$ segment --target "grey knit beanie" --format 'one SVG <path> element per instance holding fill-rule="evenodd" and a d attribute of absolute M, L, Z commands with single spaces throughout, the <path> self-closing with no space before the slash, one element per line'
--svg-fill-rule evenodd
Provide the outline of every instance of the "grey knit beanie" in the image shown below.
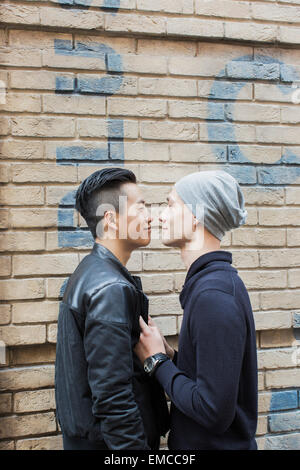
<path fill-rule="evenodd" d="M 201 221 L 199 217 L 202 213 L 202 222 L 207 230 L 217 238 L 221 240 L 225 232 L 244 224 L 248 214 L 244 207 L 244 197 L 238 182 L 227 172 L 220 170 L 214 170 L 210 171 L 201 171 L 187 175 L 181 179 L 175 184 L 175 188 L 178 194 L 185 204 L 189 205 L 190 209 L 200 223 Z"/>

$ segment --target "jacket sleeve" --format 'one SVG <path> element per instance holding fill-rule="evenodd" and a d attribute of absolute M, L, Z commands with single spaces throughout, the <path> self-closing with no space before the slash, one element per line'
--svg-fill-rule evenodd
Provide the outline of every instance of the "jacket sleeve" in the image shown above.
<path fill-rule="evenodd" d="M 125 283 L 114 283 L 100 289 L 92 295 L 87 313 L 85 326 L 84 345 L 88 368 L 88 379 L 91 390 L 93 403 L 92 410 L 95 417 L 100 418 L 102 435 L 109 449 L 124 450 L 134 450 L 149 449 L 146 439 L 142 419 L 134 396 L 132 380 L 134 376 L 131 340 L 131 319 L 136 307 L 133 289 Z"/>
<path fill-rule="evenodd" d="M 170 361 L 161 364 L 155 375 L 162 385 L 172 401 L 180 411 L 194 420 L 209 431 L 219 434 L 223 434 L 233 421 L 235 414 L 238 394 L 239 382 L 243 359 L 246 335 L 246 326 L 241 310 L 234 297 L 217 289 L 210 289 L 199 294 L 192 306 L 189 318 L 189 331 L 191 343 L 188 347 L 192 348 L 195 359 L 196 375 L 196 381 L 189 378 Z"/>

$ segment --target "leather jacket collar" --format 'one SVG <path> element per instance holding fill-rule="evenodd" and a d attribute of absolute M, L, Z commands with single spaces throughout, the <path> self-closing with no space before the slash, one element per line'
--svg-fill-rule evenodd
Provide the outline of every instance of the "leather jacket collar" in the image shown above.
<path fill-rule="evenodd" d="M 92 249 L 91 254 L 92 254 L 103 259 L 104 257 L 105 259 L 109 258 L 111 262 L 115 264 L 120 272 L 121 272 L 126 279 L 133 284 L 134 284 L 137 289 L 142 291 L 142 284 L 140 276 L 132 275 L 128 270 L 120 261 L 110 250 L 99 243 L 95 241 Z"/>

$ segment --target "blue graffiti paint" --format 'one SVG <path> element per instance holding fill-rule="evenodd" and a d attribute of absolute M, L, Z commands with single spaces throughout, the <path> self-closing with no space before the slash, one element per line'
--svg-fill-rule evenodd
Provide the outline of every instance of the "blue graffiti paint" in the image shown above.
<path fill-rule="evenodd" d="M 270 83 L 274 83 L 283 95 L 291 94 L 291 84 L 300 78 L 295 68 L 271 57 L 260 55 L 254 59 L 250 56 L 244 56 L 231 60 L 219 73 L 212 85 L 208 98 L 208 114 L 213 113 L 214 100 L 225 100 L 225 120 L 221 123 L 216 123 L 207 118 L 207 129 L 208 139 L 212 146 L 215 155 L 219 154 L 217 142 L 227 142 L 227 163 L 221 167 L 237 178 L 240 184 L 281 185 L 289 185 L 300 176 L 300 157 L 290 149 L 285 149 L 280 159 L 270 165 L 254 164 L 244 153 L 238 142 L 236 135 L 236 125 L 232 121 L 235 103 L 242 88 L 247 84 L 247 80 L 266 80 Z M 236 163 L 243 164 L 236 167 Z M 231 81 L 233 80 L 246 80 L 244 81 Z M 246 175 L 248 171 L 248 182 Z"/>
<path fill-rule="evenodd" d="M 56 78 L 56 94 L 73 95 L 91 95 L 98 99 L 103 99 L 118 92 L 123 83 L 122 62 L 121 56 L 108 46 L 102 43 L 77 41 L 74 48 L 71 41 L 67 40 L 55 39 L 54 44 L 55 53 L 68 57 L 72 56 L 83 57 L 94 57 L 103 61 L 103 68 L 107 74 L 99 78 L 88 74 L 83 75 L 79 74 L 76 79 L 61 75 Z M 56 147 L 56 161 L 58 165 L 89 165 L 98 163 L 102 165 L 124 165 L 124 122 L 119 119 L 107 119 L 107 145 L 97 143 L 82 145 L 75 145 Z M 75 214 L 74 207 L 74 192 L 70 192 L 61 199 L 58 210 L 58 243 L 59 247 L 90 246 L 93 241 L 89 230 L 78 227 L 74 219 Z M 108 56 L 118 70 L 112 72 L 108 71 Z"/>
<path fill-rule="evenodd" d="M 93 0 L 59 0 L 59 4 L 64 8 L 89 9 L 92 5 L 93 7 Z M 104 11 L 109 11 L 113 14 L 117 13 L 120 7 L 120 0 L 103 0 L 103 4 L 99 8 Z"/>

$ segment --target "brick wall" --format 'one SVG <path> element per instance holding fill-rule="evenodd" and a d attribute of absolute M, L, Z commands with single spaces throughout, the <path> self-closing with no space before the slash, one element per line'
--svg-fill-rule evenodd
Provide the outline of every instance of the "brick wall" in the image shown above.
<path fill-rule="evenodd" d="M 248 288 L 255 316 L 259 366 L 259 419 L 257 438 L 260 449 L 300 449 L 300 376 L 298 343 L 300 323 L 300 92 L 300 0 L 274 1 L 198 0 L 4 0 L 0 6 L 0 90 L 0 125 L 1 223 L 0 314 L 1 355 L 0 380 L 0 449 L 61 449 L 61 438 L 55 415 L 54 386 L 54 369 L 57 314 L 66 279 L 90 249 L 92 241 L 83 220 L 73 210 L 74 192 L 84 177 L 107 164 L 122 165 L 134 171 L 149 203 L 157 206 L 163 202 L 173 183 L 184 175 L 197 170 L 221 168 L 235 176 L 243 188 L 249 215 L 246 225 L 226 235 L 220 247 L 232 251 L 234 264 Z M 178 297 L 186 273 L 179 252 L 165 247 L 156 237 L 148 247 L 133 254 L 127 266 L 134 273 L 141 276 L 144 288 L 150 299 L 150 312 L 174 345 L 183 319 Z"/>

